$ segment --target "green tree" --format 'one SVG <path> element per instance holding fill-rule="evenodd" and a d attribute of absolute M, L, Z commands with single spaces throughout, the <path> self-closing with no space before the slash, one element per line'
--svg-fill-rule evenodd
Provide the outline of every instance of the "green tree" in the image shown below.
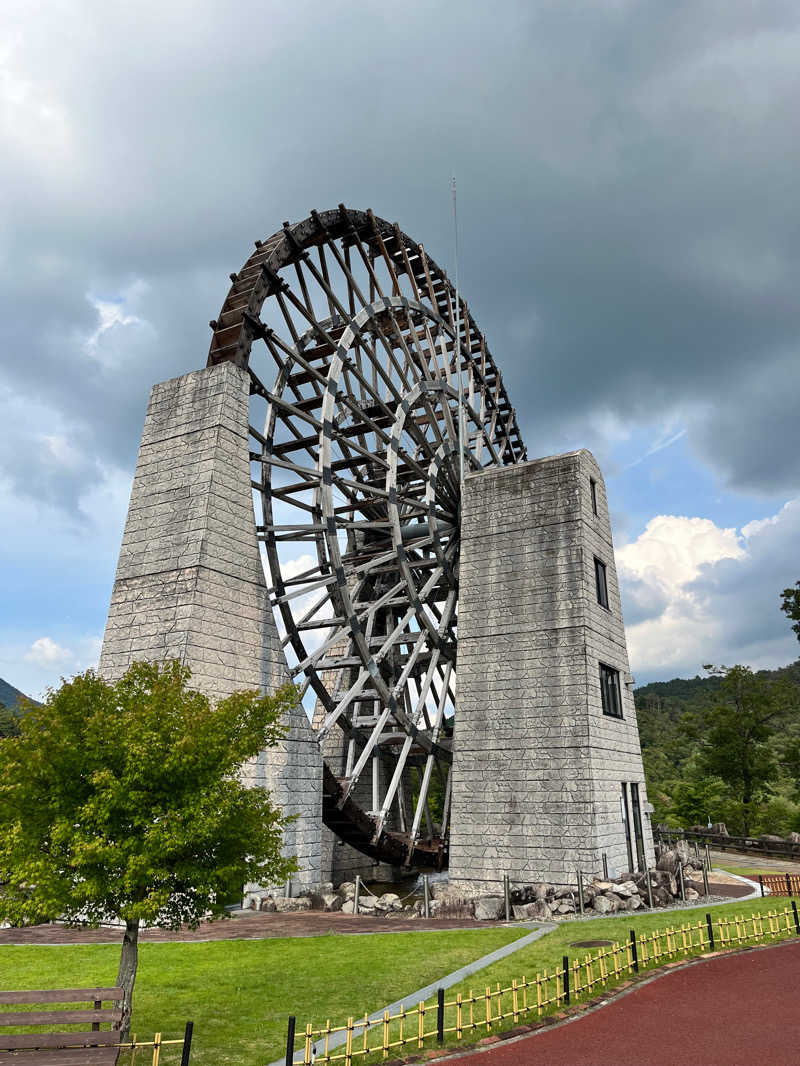
<path fill-rule="evenodd" d="M 20 731 L 18 714 L 13 710 L 0 703 L 0 738 L 19 736 Z"/>
<path fill-rule="evenodd" d="M 784 681 L 773 681 L 754 673 L 746 666 L 737 665 L 729 668 L 706 666 L 707 670 L 722 679 L 713 703 L 687 718 L 687 733 L 700 741 L 699 766 L 705 773 L 722 781 L 740 811 L 744 835 L 750 835 L 756 808 L 771 792 L 770 786 L 779 777 L 779 767 L 771 743 L 778 727 L 797 703 L 797 691 L 793 685 Z"/>
<path fill-rule="evenodd" d="M 117 982 L 125 990 L 122 1032 L 128 1035 L 138 956 L 140 922 L 172 929 L 225 915 L 224 906 L 246 881 L 280 884 L 297 866 L 280 855 L 284 820 L 264 789 L 243 787 L 236 773 L 243 763 L 282 737 L 281 716 L 298 698 L 289 686 L 270 699 L 254 691 L 241 691 L 213 705 L 205 696 L 188 688 L 190 670 L 176 661 L 160 664 L 134 663 L 120 680 L 111 684 L 90 670 L 50 691 L 44 704 L 27 708 L 18 738 L 0 740 L 0 865 L 0 917 L 15 924 L 61 919 L 71 924 L 95 925 L 113 919 L 126 923 Z"/>
<path fill-rule="evenodd" d="M 786 588 L 780 594 L 782 600 L 781 609 L 787 616 L 791 620 L 795 623 L 792 628 L 800 641 L 800 581 L 798 581 L 795 588 Z"/>

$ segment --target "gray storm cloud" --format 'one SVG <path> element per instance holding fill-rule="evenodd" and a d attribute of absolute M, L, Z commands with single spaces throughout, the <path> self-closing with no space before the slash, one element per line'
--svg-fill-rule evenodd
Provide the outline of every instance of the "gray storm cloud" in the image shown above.
<path fill-rule="evenodd" d="M 458 174 L 461 229 L 461 287 L 500 364 L 532 456 L 584 443 L 603 453 L 603 424 L 684 423 L 693 455 L 731 489 L 788 496 L 800 488 L 797 276 L 800 263 L 800 148 L 796 116 L 800 71 L 800 10 L 796 3 L 635 2 L 460 4 L 429 2 L 394 7 L 377 2 L 159 3 L 120 5 L 70 0 L 40 10 L 14 0 L 0 15 L 0 293 L 0 413 L 14 434 L 0 449 L 0 477 L 7 491 L 81 516 L 80 500 L 104 478 L 132 473 L 148 390 L 155 382 L 205 365 L 211 319 L 254 240 L 309 212 L 344 202 L 395 220 L 452 271 L 449 178 Z M 121 319 L 91 345 L 103 318 L 98 306 L 118 304 Z"/>

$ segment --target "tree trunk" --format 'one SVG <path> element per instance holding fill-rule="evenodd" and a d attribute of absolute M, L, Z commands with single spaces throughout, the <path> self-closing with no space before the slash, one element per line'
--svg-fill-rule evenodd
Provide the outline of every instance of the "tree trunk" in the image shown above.
<path fill-rule="evenodd" d="M 117 978 L 117 986 L 122 988 L 124 996 L 122 1005 L 121 1038 L 125 1043 L 129 1038 L 132 1008 L 133 993 L 138 963 L 138 947 L 139 919 L 126 920 L 126 928 L 123 940 L 119 968 Z"/>

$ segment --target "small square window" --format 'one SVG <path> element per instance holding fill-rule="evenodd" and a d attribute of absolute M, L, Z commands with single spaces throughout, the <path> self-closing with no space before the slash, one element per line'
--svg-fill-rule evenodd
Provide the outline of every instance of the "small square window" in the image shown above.
<path fill-rule="evenodd" d="M 596 558 L 594 559 L 595 571 L 597 600 L 600 605 L 608 610 L 609 607 L 606 566 L 603 562 Z"/>
<path fill-rule="evenodd" d="M 598 515 L 597 495 L 596 488 L 596 483 L 595 479 L 590 478 L 590 488 L 592 509 L 594 514 Z"/>
<path fill-rule="evenodd" d="M 604 715 L 621 719 L 623 718 L 619 675 L 618 671 L 604 664 L 599 663 L 602 710 Z"/>

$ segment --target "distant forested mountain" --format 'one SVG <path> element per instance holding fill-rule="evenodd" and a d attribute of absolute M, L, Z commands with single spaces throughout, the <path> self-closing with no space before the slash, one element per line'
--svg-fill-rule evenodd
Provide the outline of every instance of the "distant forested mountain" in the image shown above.
<path fill-rule="evenodd" d="M 27 698 L 22 692 L 1 678 L 0 679 L 0 701 L 7 709 L 14 709 L 21 698 Z"/>
<path fill-rule="evenodd" d="M 19 701 L 27 698 L 22 692 L 4 680 L 0 677 L 0 736 L 15 735 L 18 731 L 17 722 L 19 715 Z"/>
<path fill-rule="evenodd" d="M 686 826 L 711 820 L 727 822 L 730 833 L 741 832 L 738 812 L 721 782 L 704 771 L 702 755 L 704 721 L 710 708 L 720 702 L 722 679 L 714 675 L 652 683 L 637 687 L 634 692 L 649 798 L 655 808 L 653 821 Z M 800 767 L 797 762 L 800 749 L 800 664 L 799 660 L 785 667 L 757 672 L 756 676 L 768 683 L 788 682 L 797 689 L 797 704 L 777 725 L 768 746 L 778 770 L 760 809 L 754 832 L 783 834 L 800 829 Z"/>

